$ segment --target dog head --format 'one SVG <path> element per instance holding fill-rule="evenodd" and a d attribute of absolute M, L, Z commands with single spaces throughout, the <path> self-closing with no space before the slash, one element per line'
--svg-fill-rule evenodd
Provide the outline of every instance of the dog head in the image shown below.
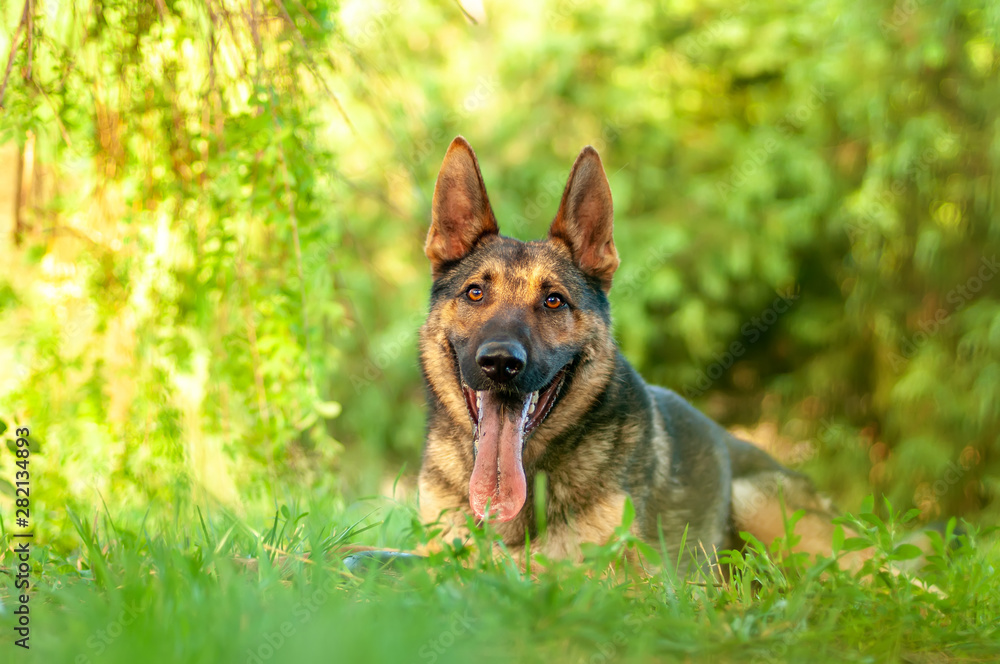
<path fill-rule="evenodd" d="M 595 357 L 607 358 L 610 345 L 608 291 L 619 261 L 612 237 L 612 202 L 610 188 L 598 154 L 592 147 L 585 147 L 574 164 L 546 240 L 524 242 L 500 236 L 474 151 L 460 136 L 450 145 L 437 179 L 432 206 L 432 220 L 425 247 L 434 277 L 430 314 L 421 339 L 422 362 L 429 385 L 455 420 L 471 426 L 473 468 L 469 482 L 469 502 L 476 515 L 485 519 L 487 511 L 503 522 L 518 515 L 527 497 L 523 454 L 532 433 L 566 427 L 587 404 L 565 397 L 572 382 L 593 374 Z"/>

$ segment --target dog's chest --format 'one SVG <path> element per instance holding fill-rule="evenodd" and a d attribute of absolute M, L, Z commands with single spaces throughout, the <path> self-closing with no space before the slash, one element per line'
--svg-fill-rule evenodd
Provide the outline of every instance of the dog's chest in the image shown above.
<path fill-rule="evenodd" d="M 601 544 L 608 542 L 622 522 L 626 495 L 623 491 L 610 492 L 597 498 L 581 504 L 575 491 L 571 500 L 560 499 L 561 486 L 549 486 L 545 500 L 537 502 L 532 495 L 521 513 L 513 521 L 496 524 L 496 531 L 510 551 L 522 554 L 526 543 L 530 540 L 532 552 L 555 558 L 579 559 L 581 555 L 581 545 L 586 543 Z M 536 505 L 544 508 L 544 516 L 540 520 Z"/>

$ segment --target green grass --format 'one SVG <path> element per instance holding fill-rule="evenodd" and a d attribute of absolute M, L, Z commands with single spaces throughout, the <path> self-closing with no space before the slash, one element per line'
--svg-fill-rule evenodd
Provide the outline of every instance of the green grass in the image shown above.
<path fill-rule="evenodd" d="M 70 515 L 80 546 L 68 551 L 41 545 L 33 550 L 33 578 L 39 582 L 31 601 L 31 651 L 13 647 L 11 533 L 4 529 L 0 661 L 71 662 L 468 662 L 472 661 L 547 662 L 709 661 L 714 662 L 987 662 L 1000 660 L 1000 553 L 995 536 L 968 525 L 966 534 L 940 536 L 923 576 L 947 593 L 946 598 L 924 591 L 901 577 L 877 573 L 871 581 L 860 580 L 822 561 L 814 565 L 793 557 L 780 566 L 756 547 L 728 557 L 735 570 L 730 581 L 720 584 L 702 575 L 676 580 L 668 564 L 647 579 L 620 562 L 625 550 L 638 548 L 654 559 L 657 553 L 623 535 L 608 545 L 587 550 L 583 566 L 550 561 L 526 575 L 505 559 L 490 557 L 490 533 L 479 531 L 469 546 L 451 547 L 413 568 L 355 576 L 332 553 L 347 541 L 410 548 L 429 536 L 406 505 L 336 507 L 324 500 L 307 509 L 281 506 L 273 517 L 257 520 L 191 510 L 167 523 L 113 518 L 104 510 L 85 519 Z M 907 547 L 894 546 L 902 518 L 882 519 L 865 511 L 851 521 L 863 531 L 861 540 L 842 542 L 843 550 L 873 542 L 881 546 L 876 566 L 913 555 Z"/>

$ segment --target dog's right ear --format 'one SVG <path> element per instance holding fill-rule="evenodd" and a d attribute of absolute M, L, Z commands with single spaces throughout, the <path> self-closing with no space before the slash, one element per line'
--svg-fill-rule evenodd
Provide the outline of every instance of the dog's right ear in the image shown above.
<path fill-rule="evenodd" d="M 466 256 L 484 236 L 499 234 L 499 229 L 488 199 L 476 156 L 468 142 L 459 135 L 452 142 L 447 152 L 437 179 L 432 204 L 432 219 L 425 245 L 425 253 L 431 263 L 434 277 L 438 278 L 447 265 Z"/>

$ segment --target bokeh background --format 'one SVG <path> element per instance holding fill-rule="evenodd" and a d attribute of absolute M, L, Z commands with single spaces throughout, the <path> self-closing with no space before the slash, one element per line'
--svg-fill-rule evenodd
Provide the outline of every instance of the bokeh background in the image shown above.
<path fill-rule="evenodd" d="M 810 475 L 848 509 L 870 492 L 919 511 L 926 522 L 954 514 L 995 524 L 1000 470 L 1000 5 L 992 0 L 925 2 L 903 0 L 596 2 L 589 1 L 407 2 L 296 0 L 9 0 L 1 4 L 0 57 L 13 56 L 3 90 L 0 129 L 0 420 L 32 430 L 38 527 L 50 541 L 72 540 L 65 509 L 168 514 L 180 501 L 249 512 L 295 496 L 330 495 L 345 504 L 375 494 L 412 502 L 422 440 L 424 400 L 415 344 L 431 281 L 422 250 L 437 167 L 453 135 L 464 134 L 476 149 L 503 233 L 523 239 L 544 235 L 576 152 L 589 143 L 602 154 L 614 195 L 621 267 L 611 293 L 616 338 L 646 379 L 676 389 L 713 417 Z M 14 455 L 0 453 L 0 502 L 10 502 Z"/>

